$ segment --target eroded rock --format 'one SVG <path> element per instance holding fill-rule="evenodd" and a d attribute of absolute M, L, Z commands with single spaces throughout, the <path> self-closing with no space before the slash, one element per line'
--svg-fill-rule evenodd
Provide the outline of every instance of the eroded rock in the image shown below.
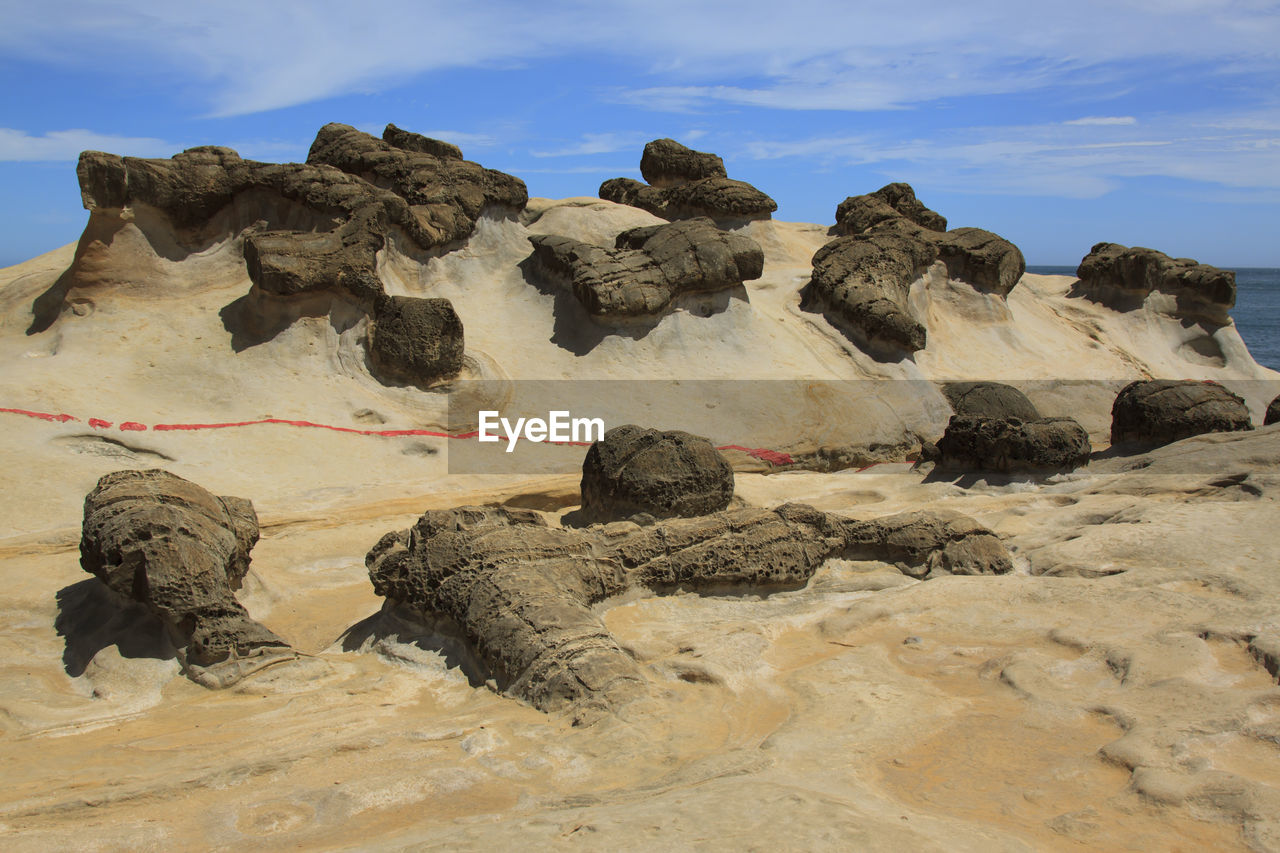
<path fill-rule="evenodd" d="M 268 653 L 292 655 L 289 645 L 251 617 L 234 596 L 248 570 L 251 550 L 258 538 L 257 517 L 250 500 L 215 496 L 196 484 L 162 470 L 124 470 L 105 475 L 85 499 L 80 564 L 118 595 L 137 601 L 165 623 L 185 651 L 189 675 L 201 684 L 223 686 L 233 683 L 246 671 L 234 661 Z M 218 676 L 221 663 L 236 674 L 230 678 Z"/>
<path fill-rule="evenodd" d="M 989 418 L 1015 418 L 1025 421 L 1037 420 L 1041 416 L 1028 398 L 1018 389 L 1006 384 L 987 381 L 947 382 L 942 389 L 955 414 Z"/>
<path fill-rule="evenodd" d="M 719 230 L 709 218 L 699 218 L 658 226 L 645 226 L 620 233 L 612 250 L 557 235 L 534 235 L 529 238 L 534 250 L 531 259 L 535 273 L 553 280 L 572 293 L 591 315 L 618 318 L 658 315 L 665 311 L 678 294 L 721 290 L 740 286 L 744 280 L 759 278 L 763 269 L 763 251 L 755 241 L 746 236 Z"/>
<path fill-rule="evenodd" d="M 771 588 L 803 586 L 828 557 L 843 553 L 854 559 L 881 559 L 899 563 L 920 578 L 928 573 L 997 573 L 1011 570 L 1008 554 L 991 533 L 963 516 L 916 513 L 861 523 L 793 503 L 774 510 L 745 508 L 691 518 L 669 519 L 644 527 L 624 522 L 578 529 L 552 528 L 533 511 L 490 507 L 464 507 L 426 512 L 412 529 L 385 535 L 365 559 L 375 591 L 391 604 L 407 604 L 426 613 L 449 616 L 465 634 L 500 689 L 543 710 L 572 712 L 583 723 L 647 693 L 646 681 L 635 660 L 618 646 L 590 605 L 633 588 L 714 590 L 723 586 Z"/>
<path fill-rule="evenodd" d="M 464 329 L 449 299 L 391 296 L 380 299 L 370 330 L 369 356 L 373 372 L 382 379 L 426 387 L 442 379 L 454 377 L 462 369 L 464 349 Z"/>
<path fill-rule="evenodd" d="M 1265 413 L 1264 420 L 1264 426 L 1268 426 L 1280 422 L 1280 396 L 1278 396 L 1270 402 Z"/>
<path fill-rule="evenodd" d="M 382 139 L 389 144 L 403 150 L 427 154 L 444 159 L 463 160 L 463 155 L 459 147 L 451 143 L 401 129 L 390 122 L 384 129 Z"/>
<path fill-rule="evenodd" d="M 1087 431 L 1074 419 L 1061 417 L 1024 420 L 1014 417 L 988 417 L 957 414 L 951 418 L 943 436 L 937 443 L 937 471 L 1020 473 L 1040 474 L 1070 471 L 1088 463 L 1092 450 Z"/>
<path fill-rule="evenodd" d="M 917 198 L 912 187 L 908 183 L 894 182 L 870 194 L 848 197 L 838 205 L 836 213 L 836 224 L 846 234 L 860 234 L 878 224 L 902 217 L 928 230 L 943 232 L 947 231 L 947 220 L 939 214 L 927 208 Z"/>
<path fill-rule="evenodd" d="M 1199 434 L 1248 430 L 1253 429 L 1245 400 L 1217 383 L 1202 381 L 1180 380 L 1139 380 L 1126 385 L 1117 396 L 1112 407 L 1111 441 L 1113 445 L 1132 442 L 1159 445 L 1166 444 Z"/>
<path fill-rule="evenodd" d="M 656 518 L 705 515 L 727 508 L 734 492 L 734 472 L 726 459 L 707 439 L 680 431 L 664 431 L 627 425 L 610 429 L 601 441 L 594 442 L 584 458 L 581 485 L 583 515 L 592 520 L 605 521 L 624 519 L 640 513 Z"/>
<path fill-rule="evenodd" d="M 1142 304 L 1151 293 L 1158 292 L 1174 297 L 1174 315 L 1205 319 L 1219 325 L 1230 322 L 1228 312 L 1236 303 L 1235 273 L 1185 258 L 1174 259 L 1156 250 L 1104 242 L 1095 244 L 1076 270 L 1081 289 L 1090 297 L 1117 310 L 1129 310 Z"/>
<path fill-rule="evenodd" d="M 668 220 L 709 217 L 718 221 L 739 221 L 768 219 L 777 208 L 775 201 L 750 184 L 728 178 L 721 160 L 717 155 L 691 150 L 669 138 L 647 143 L 641 163 L 642 174 L 649 184 L 626 178 L 609 179 L 602 183 L 598 194 L 602 199 L 640 208 Z"/>

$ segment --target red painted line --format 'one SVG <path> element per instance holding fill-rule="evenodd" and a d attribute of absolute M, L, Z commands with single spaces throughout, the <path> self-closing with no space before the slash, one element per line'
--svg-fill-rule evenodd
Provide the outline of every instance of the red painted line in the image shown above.
<path fill-rule="evenodd" d="M 455 434 L 425 429 L 404 429 L 370 430 L 324 424 L 309 421 L 273 418 L 246 421 L 209 423 L 160 423 L 150 427 L 139 422 L 127 421 L 119 424 L 118 429 L 122 431 L 189 431 L 222 429 L 271 424 L 321 429 L 350 434 L 385 437 L 423 436 L 450 439 L 477 439 L 481 433 L 477 430 Z M 726 445 L 716 448 L 720 450 L 737 450 L 774 465 L 790 465 L 795 461 L 789 454 L 764 448 L 750 448 L 739 445 Z M 63 423 L 81 420 L 67 414 L 58 414 L 11 408 L 0 408 L 0 413 L 16 414 L 46 421 Z M 95 429 L 110 429 L 113 422 L 94 417 L 88 420 L 88 425 Z M 592 442 L 566 441 L 562 442 L 534 442 L 566 446 L 590 446 Z M 499 440 L 510 440 L 505 436 L 498 435 Z"/>

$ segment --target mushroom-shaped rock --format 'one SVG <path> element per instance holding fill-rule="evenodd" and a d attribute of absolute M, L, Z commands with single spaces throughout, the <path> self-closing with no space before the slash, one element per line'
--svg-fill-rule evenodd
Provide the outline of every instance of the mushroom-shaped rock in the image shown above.
<path fill-rule="evenodd" d="M 530 260 L 533 271 L 567 289 L 594 317 L 619 318 L 657 315 L 666 311 L 678 294 L 721 290 L 740 286 L 744 280 L 759 278 L 763 269 L 763 251 L 756 242 L 747 236 L 719 230 L 710 219 L 703 218 L 633 229 L 618 234 L 613 250 L 554 235 L 534 235 L 529 238 L 534 250 Z"/>
<path fill-rule="evenodd" d="M 875 353 L 893 356 L 924 349 L 926 341 L 925 327 L 911 314 L 907 301 L 909 286 L 937 259 L 937 250 L 932 243 L 904 234 L 884 232 L 870 235 L 838 238 L 819 249 L 814 257 L 812 279 L 803 294 L 803 306 L 808 310 L 819 310 L 854 339 L 856 343 Z"/>
<path fill-rule="evenodd" d="M 668 138 L 647 143 L 641 163 L 641 172 L 649 184 L 625 178 L 610 179 L 602 183 L 598 194 L 602 199 L 640 208 L 670 221 L 706 216 L 718 221 L 737 222 L 770 218 L 777 206 L 774 200 L 748 183 L 726 177 L 722 160 L 716 155 L 691 150 Z"/>
<path fill-rule="evenodd" d="M 1024 421 L 1015 417 L 986 417 L 957 414 L 951 418 L 944 434 L 937 444 L 937 470 L 971 472 L 1029 473 L 1043 474 L 1069 471 L 1088 463 L 1092 450 L 1087 431 L 1072 418 L 1047 418 Z"/>
<path fill-rule="evenodd" d="M 1249 430 L 1253 428 L 1245 400 L 1217 383 L 1202 381 L 1180 380 L 1139 380 L 1129 384 L 1117 395 L 1112 408 L 1111 443 L 1116 445 L 1130 442 L 1157 445 L 1162 445 L 1200 434 Z"/>
<path fill-rule="evenodd" d="M 374 372 L 385 380 L 423 386 L 454 376 L 461 370 L 464 350 L 464 332 L 462 324 L 449 299 L 389 296 L 380 301 L 370 328 L 369 358 Z"/>
<path fill-rule="evenodd" d="M 464 507 L 426 512 L 411 529 L 385 535 L 365 559 L 375 591 L 391 603 L 408 605 L 429 614 L 448 616 L 462 631 L 499 688 L 544 710 L 572 712 L 581 723 L 647 694 L 647 682 L 637 662 L 620 648 L 591 605 L 629 590 L 714 589 L 728 585 L 761 589 L 792 588 L 806 583 L 827 558 L 841 553 L 849 558 L 894 562 L 911 575 L 1006 573 L 1012 568 L 1008 553 L 990 531 L 961 515 L 915 512 L 861 523 L 795 503 L 774 509 L 742 508 L 689 518 L 670 518 L 645 526 L 624 522 L 579 529 L 551 528 L 533 511 L 486 507 Z"/>
<path fill-rule="evenodd" d="M 724 457 L 707 439 L 680 431 L 663 431 L 626 424 L 609 430 L 601 441 L 594 442 L 584 458 L 581 485 L 583 515 L 590 520 L 609 521 L 645 513 L 656 518 L 699 516 L 727 508 L 733 494 L 734 476 L 732 468 Z"/>
<path fill-rule="evenodd" d="M 250 566 L 250 551 L 258 538 L 257 516 L 249 500 L 215 496 L 198 485 L 163 470 L 124 470 L 104 475 L 85 499 L 80 565 L 118 595 L 139 602 L 168 626 L 180 645 L 184 645 L 189 677 L 207 686 L 227 686 L 245 672 L 233 663 L 245 657 L 293 657 L 288 644 L 252 618 L 234 596 Z"/>
<path fill-rule="evenodd" d="M 1018 389 L 1006 384 L 987 381 L 946 382 L 942 390 L 955 414 L 991 418 L 1015 418 L 1025 421 L 1040 419 L 1039 412 L 1027 397 Z"/>
<path fill-rule="evenodd" d="M 936 235 L 933 239 L 938 248 L 939 258 L 946 266 L 949 278 L 965 282 L 979 290 L 1005 296 L 1017 285 L 1025 271 L 1025 260 L 1020 250 L 1011 242 L 991 232 L 982 229 L 963 227 Z"/>
<path fill-rule="evenodd" d="M 650 141 L 645 145 L 640 163 L 640 171 L 645 181 L 655 188 L 665 188 L 706 178 L 728 177 L 722 159 L 713 153 L 695 151 L 669 138 Z"/>
<path fill-rule="evenodd" d="M 1207 320 L 1222 325 L 1230 321 L 1228 311 L 1236 303 L 1235 273 L 1185 258 L 1175 259 L 1153 249 L 1103 242 L 1095 244 L 1076 270 L 1081 289 L 1093 299 L 1120 310 L 1128 310 L 1142 304 L 1151 293 L 1158 292 L 1174 298 L 1174 315 Z"/>

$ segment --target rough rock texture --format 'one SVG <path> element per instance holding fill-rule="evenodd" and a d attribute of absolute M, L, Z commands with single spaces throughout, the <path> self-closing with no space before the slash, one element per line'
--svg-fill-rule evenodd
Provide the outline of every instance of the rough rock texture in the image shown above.
<path fill-rule="evenodd" d="M 937 444 L 937 469 L 945 471 L 984 471 L 1006 473 L 1048 473 L 1069 471 L 1088 463 L 1092 450 L 1087 431 L 1072 418 L 1049 418 L 1024 421 L 1016 417 L 987 417 L 957 414 L 951 418 L 944 434 Z"/>
<path fill-rule="evenodd" d="M 393 123 L 389 123 L 384 130 L 382 139 L 390 145 L 403 150 L 427 154 L 444 159 L 463 160 L 463 155 L 459 147 L 451 143 L 401 129 Z"/>
<path fill-rule="evenodd" d="M 1015 418 L 1025 421 L 1039 420 L 1040 414 L 1028 398 L 1018 389 L 1006 384 L 987 381 L 947 382 L 942 389 L 955 414 L 988 418 Z"/>
<path fill-rule="evenodd" d="M 916 351 L 925 348 L 926 328 L 910 314 L 907 304 L 908 289 L 911 283 L 922 275 L 937 258 L 937 249 L 931 242 L 915 239 L 909 235 L 887 231 L 864 236 L 839 238 L 824 246 L 814 255 L 812 278 L 803 293 L 802 308 L 821 310 L 827 317 L 853 336 L 860 345 L 873 352 L 891 354 Z"/>
<path fill-rule="evenodd" d="M 640 164 L 640 171 L 645 181 L 655 188 L 666 188 L 707 178 L 727 178 L 727 173 L 722 160 L 718 155 L 692 150 L 669 138 L 650 141 L 645 146 Z"/>
<path fill-rule="evenodd" d="M 1280 396 L 1278 396 L 1270 402 L 1267 408 L 1264 419 L 1264 425 L 1267 426 L 1280 422 Z"/>
<path fill-rule="evenodd" d="M 1206 319 L 1219 325 L 1229 322 L 1228 310 L 1235 305 L 1235 273 L 1185 258 L 1174 259 L 1156 250 L 1139 247 L 1129 248 L 1118 244 L 1103 242 L 1095 245 L 1079 265 L 1077 273 L 1082 290 L 1094 299 L 1119 310 L 1127 310 L 1142 304 L 1149 294 L 1159 291 L 1176 299 L 1175 315 Z"/>
<path fill-rule="evenodd" d="M 461 370 L 464 350 L 464 333 L 462 324 L 449 300 L 440 298 L 425 298 L 402 296 L 391 296 L 380 299 L 370 331 L 369 357 L 374 373 L 386 380 L 425 386 L 442 379 L 454 376 Z"/>
<path fill-rule="evenodd" d="M 598 194 L 602 199 L 640 208 L 661 217 L 672 220 L 706 216 L 718 220 L 738 221 L 768 219 L 777 208 L 775 201 L 752 185 L 727 178 L 721 159 L 715 155 L 691 150 L 669 138 L 647 143 L 641 163 L 642 173 L 650 185 L 628 178 L 609 179 L 602 183 Z"/>
<path fill-rule="evenodd" d="M 973 574 L 1008 572 L 1012 567 L 1006 551 L 991 533 L 964 517 L 916 513 L 859 523 L 794 503 L 773 511 L 753 508 L 665 521 L 646 527 L 620 523 L 575 530 L 549 527 L 536 512 L 503 508 L 467 507 L 426 512 L 410 530 L 386 534 L 368 554 L 366 562 L 375 591 L 391 602 L 450 617 L 468 638 L 499 688 L 546 711 L 572 711 L 581 722 L 644 695 L 647 686 L 635 660 L 619 647 L 590 605 L 630 589 L 713 589 L 725 585 L 767 587 L 805 584 L 826 558 L 846 552 L 854 559 L 883 559 L 914 568 L 918 577 L 930 571 Z"/>
<path fill-rule="evenodd" d="M 234 596 L 250 566 L 250 551 L 258 538 L 257 516 L 251 503 L 243 498 L 215 496 L 193 483 L 162 470 L 124 470 L 104 475 L 85 499 L 80 564 L 120 596 L 136 600 L 161 619 L 181 641 L 194 680 L 225 685 L 229 680 L 207 677 L 202 669 L 272 648 L 288 650 L 288 644 L 250 617 Z"/>
<path fill-rule="evenodd" d="M 583 515 L 595 521 L 621 520 L 642 513 L 658 518 L 704 515 L 727 508 L 733 494 L 734 476 L 732 468 L 724 457 L 707 439 L 679 431 L 662 431 L 626 424 L 609 430 L 602 440 L 592 444 L 583 462 L 581 488 Z"/>
<path fill-rule="evenodd" d="M 660 314 L 679 293 L 713 291 L 740 286 L 744 280 L 759 278 L 763 269 L 763 250 L 749 237 L 719 230 L 709 218 L 699 218 L 663 225 L 631 229 L 618 234 L 614 250 L 555 235 L 533 235 L 529 239 L 533 246 L 532 264 L 537 273 L 557 281 L 577 298 L 592 316 L 627 317 Z"/>
<path fill-rule="evenodd" d="M 973 228 L 946 229 L 946 220 L 919 202 L 909 184 L 892 183 L 871 194 L 848 198 L 837 207 L 837 228 L 845 234 L 818 250 L 813 259 L 814 272 L 802 295 L 803 308 L 822 312 L 861 345 L 878 356 L 896 357 L 925 348 L 927 330 L 911 313 L 907 304 L 909 288 L 936 260 L 946 265 L 948 277 L 966 282 L 976 289 L 1006 296 L 1025 272 L 1025 260 L 1015 245 L 993 233 Z"/>
<path fill-rule="evenodd" d="M 1245 400 L 1217 383 L 1185 380 L 1139 380 L 1126 385 L 1117 396 L 1112 408 L 1111 440 L 1113 445 L 1131 442 L 1159 445 L 1206 433 L 1239 431 L 1253 429 Z"/>
<path fill-rule="evenodd" d="M 928 230 L 943 232 L 947 231 L 947 220 L 939 214 L 927 208 L 916 198 L 913 188 L 908 184 L 896 181 L 870 194 L 848 197 L 838 205 L 836 215 L 837 226 L 846 234 L 859 234 L 880 223 L 903 217 Z"/>

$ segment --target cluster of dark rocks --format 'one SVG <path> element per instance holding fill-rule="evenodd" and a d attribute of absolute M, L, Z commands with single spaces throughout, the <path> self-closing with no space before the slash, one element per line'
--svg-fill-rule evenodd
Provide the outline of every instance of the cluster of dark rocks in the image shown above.
<path fill-rule="evenodd" d="M 778 206 L 774 200 L 750 184 L 728 178 L 722 159 L 714 154 L 694 151 L 671 139 L 657 139 L 645 145 L 640 167 L 645 183 L 628 178 L 616 178 L 605 181 L 599 188 L 599 198 L 642 209 L 668 220 L 708 217 L 722 223 L 769 219 Z"/>
<path fill-rule="evenodd" d="M 1006 297 L 1025 271 L 1025 259 L 1014 244 L 990 232 L 974 228 L 947 229 L 947 219 L 924 206 L 907 183 L 892 183 L 871 194 L 849 197 L 837 207 L 835 231 L 840 235 L 815 253 L 812 277 L 802 293 L 802 308 L 822 313 L 862 348 L 882 358 L 897 359 L 925 348 L 927 331 L 920 319 L 914 316 L 908 303 L 909 288 L 936 262 L 942 261 L 950 278 L 963 281 L 982 291 Z"/>
<path fill-rule="evenodd" d="M 388 125 L 382 140 L 343 124 L 327 124 L 318 132 L 305 163 L 277 164 L 245 160 L 228 147 L 195 147 L 168 159 L 142 159 L 95 152 L 82 153 L 77 170 L 85 206 L 91 211 L 118 215 L 125 207 L 149 206 L 165 215 L 178 241 L 194 248 L 224 232 L 242 232 L 246 267 L 253 286 L 248 298 L 249 321 L 284 311 L 308 297 L 324 295 L 349 301 L 370 316 L 371 369 L 386 380 L 425 385 L 456 374 L 462 365 L 463 327 L 448 301 L 388 296 L 376 272 L 377 254 L 393 242 L 407 252 L 435 253 L 459 244 L 471 234 L 481 214 L 512 215 L 527 204 L 527 190 L 522 180 L 463 159 L 458 147 Z"/>
<path fill-rule="evenodd" d="M 558 235 L 534 235 L 529 238 L 534 250 L 528 262 L 529 272 L 570 292 L 592 317 L 610 319 L 655 316 L 667 311 L 676 297 L 684 293 L 704 293 L 741 287 L 743 282 L 761 277 L 764 261 L 762 248 L 751 237 L 721 230 L 708 218 L 696 218 L 657 226 L 648 226 L 625 230 L 616 237 L 614 248 L 601 247 Z"/>

